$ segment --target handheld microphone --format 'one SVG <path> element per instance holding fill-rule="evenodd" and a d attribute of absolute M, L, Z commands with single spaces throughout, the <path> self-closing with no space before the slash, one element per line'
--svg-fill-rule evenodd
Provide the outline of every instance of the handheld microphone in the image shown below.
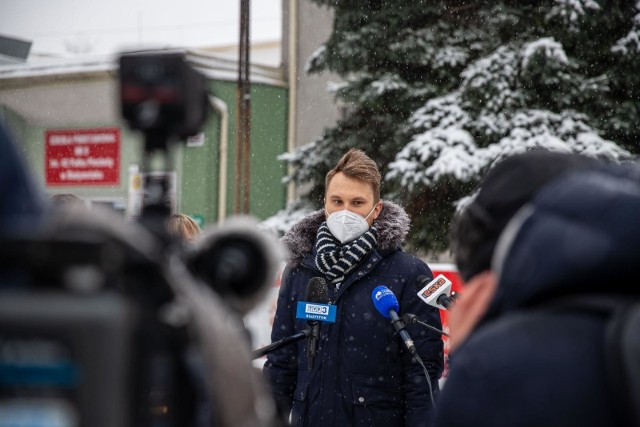
<path fill-rule="evenodd" d="M 310 328 L 304 330 L 293 335 L 272 343 L 264 347 L 254 351 L 253 355 L 254 359 L 261 357 L 268 353 L 281 347 L 298 341 L 305 338 L 309 340 L 307 348 L 309 365 L 310 370 L 317 353 L 317 345 L 319 341 L 320 333 L 320 322 L 327 322 L 331 323 L 335 322 L 337 310 L 336 305 L 329 305 L 328 286 L 325 280 L 320 277 L 315 277 L 310 280 L 307 286 L 305 297 L 306 301 L 298 301 L 297 306 L 296 319 L 307 320 Z"/>
<path fill-rule="evenodd" d="M 416 355 L 416 349 L 413 341 L 406 330 L 404 324 L 397 314 L 399 310 L 399 303 L 394 293 L 390 289 L 385 286 L 377 286 L 372 292 L 372 297 L 373 303 L 378 312 L 387 318 L 390 318 L 394 327 L 404 342 L 405 345 L 412 355 Z"/>
<path fill-rule="evenodd" d="M 328 291 L 328 286 L 326 280 L 321 277 L 314 277 L 308 282 L 305 298 L 306 301 L 312 303 L 326 304 L 329 302 Z M 313 366 L 314 360 L 317 354 L 317 349 L 320 333 L 320 322 L 317 320 L 307 320 L 311 330 L 311 334 L 308 339 L 308 346 L 307 350 L 308 358 L 308 365 L 310 371 Z"/>
<path fill-rule="evenodd" d="M 422 275 L 417 278 L 416 286 L 419 290 L 417 296 L 426 303 L 431 306 L 444 310 L 449 310 L 453 305 L 455 295 L 451 297 L 451 288 L 452 282 L 443 275 L 441 274 L 431 281 L 429 277 Z"/>

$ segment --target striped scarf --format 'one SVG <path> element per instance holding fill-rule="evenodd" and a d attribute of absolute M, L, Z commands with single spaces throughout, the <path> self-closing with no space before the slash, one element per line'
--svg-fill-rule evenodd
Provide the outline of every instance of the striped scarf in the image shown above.
<path fill-rule="evenodd" d="M 357 239 L 341 247 L 339 243 L 331 233 L 325 221 L 323 222 L 318 229 L 315 245 L 316 255 L 315 262 L 316 266 L 332 284 L 338 288 L 345 278 L 377 245 L 377 229 L 373 226 Z"/>

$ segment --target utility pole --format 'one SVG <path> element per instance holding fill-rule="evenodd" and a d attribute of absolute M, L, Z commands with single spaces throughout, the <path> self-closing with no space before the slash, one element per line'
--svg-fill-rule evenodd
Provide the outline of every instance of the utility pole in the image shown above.
<path fill-rule="evenodd" d="M 236 150 L 235 175 L 235 206 L 234 213 L 239 214 L 249 214 L 250 191 L 250 122 L 250 79 L 249 75 L 250 61 L 250 0 L 240 0 L 240 31 L 237 92 Z"/>

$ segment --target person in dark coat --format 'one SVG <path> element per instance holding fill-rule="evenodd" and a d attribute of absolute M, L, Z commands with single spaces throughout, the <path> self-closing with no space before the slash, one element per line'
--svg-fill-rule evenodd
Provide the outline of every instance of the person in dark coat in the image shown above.
<path fill-rule="evenodd" d="M 37 226 L 43 220 L 46 209 L 46 202 L 43 195 L 28 172 L 24 158 L 13 138 L 0 120 L 0 235 L 16 235 L 20 233 L 33 233 Z"/>
<path fill-rule="evenodd" d="M 406 327 L 414 342 L 419 356 L 428 370 L 428 378 L 421 366 L 409 353 L 388 319 L 377 312 L 372 301 L 372 290 L 381 285 L 388 287 L 399 299 L 400 314 L 411 313 L 434 327 L 442 329 L 438 310 L 423 303 L 417 296 L 416 280 L 418 276 L 433 277 L 430 268 L 418 258 L 402 251 L 401 246 L 409 230 L 410 219 L 402 208 L 390 202 L 380 200 L 380 174 L 374 162 L 359 150 L 350 150 L 327 175 L 325 189 L 325 207 L 302 220 L 285 235 L 284 240 L 291 253 L 283 277 L 271 337 L 273 342 L 307 329 L 307 321 L 296 319 L 296 303 L 305 299 L 308 284 L 313 277 L 326 278 L 330 303 L 337 306 L 336 323 L 322 323 L 318 350 L 311 371 L 308 367 L 306 339 L 268 354 L 264 370 L 280 408 L 287 418 L 290 410 L 293 426 L 366 426 L 377 427 L 426 426 L 432 424 L 433 414 L 430 392 L 437 398 L 438 383 L 443 367 L 443 342 L 439 335 L 414 324 Z M 360 224 L 347 230 L 340 227 L 344 224 Z"/>
<path fill-rule="evenodd" d="M 631 425 L 628 409 L 621 406 L 620 387 L 612 383 L 607 371 L 605 340 L 607 318 L 586 310 L 577 309 L 570 302 L 587 295 L 602 299 L 621 296 L 638 298 L 637 286 L 628 281 L 640 273 L 638 250 L 640 246 L 640 173 L 637 168 L 597 164 L 579 156 L 548 153 L 534 153 L 514 157 L 495 167 L 482 183 L 479 195 L 455 223 L 451 234 L 462 277 L 474 287 L 471 293 L 465 291 L 451 314 L 450 330 L 454 338 L 457 323 L 463 324 L 464 336 L 459 336 L 451 354 L 449 375 L 440 396 L 436 426 L 557 426 L 570 427 Z M 471 311 L 471 325 L 454 317 L 464 317 L 463 307 Z"/>

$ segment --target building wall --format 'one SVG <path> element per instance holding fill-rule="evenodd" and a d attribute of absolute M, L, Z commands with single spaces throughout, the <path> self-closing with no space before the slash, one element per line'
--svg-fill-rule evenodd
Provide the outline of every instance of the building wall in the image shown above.
<path fill-rule="evenodd" d="M 13 79 L 9 82 L 0 80 L 0 120 L 6 121 L 19 143 L 38 183 L 42 185 L 47 194 L 70 192 L 86 199 L 115 199 L 125 203 L 129 197 L 129 165 L 141 165 L 143 143 L 141 134 L 129 130 L 119 117 L 115 75 L 111 72 L 102 72 L 90 77 L 82 74 L 57 76 L 40 79 Z M 251 88 L 251 144 L 250 213 L 259 218 L 266 218 L 284 207 L 286 200 L 286 188 L 280 183 L 286 171 L 276 156 L 287 150 L 287 90 L 284 86 L 255 83 Z M 106 186 L 47 186 L 45 182 L 45 131 L 59 129 L 85 129 L 118 127 L 121 135 L 119 184 Z M 177 179 L 177 210 L 189 214 L 202 216 L 207 225 L 218 221 L 219 146 L 221 119 L 213 110 L 204 129 L 206 143 L 200 147 L 187 147 L 183 144 L 176 144 L 173 158 Z M 236 101 L 235 82 L 210 79 L 209 84 L 213 94 L 227 104 L 229 111 L 229 153 L 227 167 L 227 215 L 233 214 L 234 200 L 235 119 Z"/>
<path fill-rule="evenodd" d="M 65 77 L 44 79 L 39 81 L 27 80 L 22 84 L 18 81 L 13 81 L 9 88 L 3 89 L 0 81 L 0 102 L 13 118 L 8 124 L 20 144 L 37 183 L 43 186 L 47 194 L 70 192 L 87 199 L 96 198 L 113 198 L 126 200 L 128 186 L 127 167 L 129 163 L 139 162 L 140 141 L 137 135 L 130 132 L 118 118 L 115 94 L 116 86 L 112 77 L 105 74 L 89 78 L 73 78 Z M 50 130 L 106 128 L 119 127 L 121 132 L 121 151 L 119 185 L 106 186 L 45 186 L 45 131 Z"/>
<path fill-rule="evenodd" d="M 287 88 L 254 83 L 251 88 L 251 146 L 250 169 L 250 211 L 252 215 L 264 219 L 274 214 L 286 205 L 286 188 L 281 182 L 286 172 L 286 166 L 276 158 L 286 151 L 287 137 Z M 196 209 L 210 208 L 206 211 L 207 222 L 212 218 L 217 220 L 219 161 L 220 116 L 213 113 L 205 131 L 206 139 L 204 147 L 181 147 L 185 167 L 189 166 L 189 171 L 184 173 L 182 195 L 184 206 Z M 211 83 L 212 93 L 226 103 L 229 110 L 229 140 L 227 170 L 226 215 L 234 214 L 235 199 L 235 155 L 236 116 L 237 100 L 235 82 L 217 81 Z M 193 215 L 201 212 L 185 212 Z"/>
<path fill-rule="evenodd" d="M 296 98 L 295 102 L 296 108 L 295 144 L 297 148 L 318 139 L 323 133 L 325 128 L 334 126 L 340 115 L 339 109 L 334 102 L 334 96 L 327 91 L 328 82 L 338 82 L 342 79 L 336 74 L 326 72 L 310 75 L 305 72 L 305 66 L 309 58 L 331 35 L 333 20 L 333 10 L 326 7 L 319 6 L 309 0 L 284 0 L 283 5 L 285 12 L 283 36 L 283 45 L 287 46 L 291 41 L 292 31 L 288 17 L 290 9 L 290 2 L 295 1 L 297 9 L 297 23 L 294 29 L 295 56 Z M 287 48 L 283 48 L 283 62 L 288 71 L 292 61 Z"/>

